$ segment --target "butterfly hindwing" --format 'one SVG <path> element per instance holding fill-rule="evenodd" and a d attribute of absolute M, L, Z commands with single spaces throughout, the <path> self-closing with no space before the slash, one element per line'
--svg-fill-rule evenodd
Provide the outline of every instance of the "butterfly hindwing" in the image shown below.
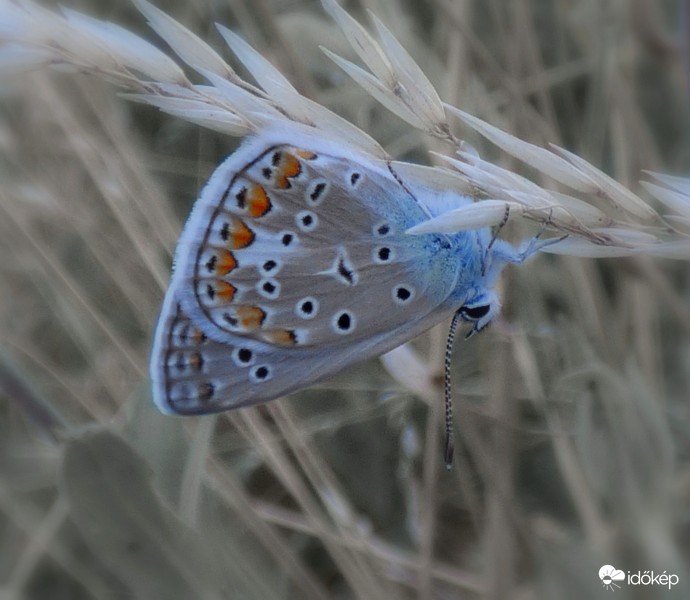
<path fill-rule="evenodd" d="M 267 401 L 312 384 L 354 362 L 385 352 L 434 325 L 444 314 L 431 313 L 413 323 L 403 332 L 392 330 L 351 344 L 345 343 L 335 346 L 294 347 L 280 352 L 270 344 L 242 336 L 233 336 L 226 342 L 219 342 L 207 336 L 184 312 L 173 290 L 168 290 L 154 340 L 151 362 L 151 372 L 154 401 L 163 412 L 178 414 L 203 414 L 217 412 Z"/>

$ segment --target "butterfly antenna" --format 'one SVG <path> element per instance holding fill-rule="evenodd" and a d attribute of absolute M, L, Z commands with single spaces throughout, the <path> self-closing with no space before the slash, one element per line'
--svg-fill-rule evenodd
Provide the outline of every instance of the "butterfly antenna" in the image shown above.
<path fill-rule="evenodd" d="M 449 471 L 452 466 L 454 451 L 454 436 L 452 406 L 452 394 L 450 372 L 452 352 L 458 323 L 462 314 L 458 310 L 453 317 L 449 329 L 445 353 L 444 366 L 444 390 L 445 412 L 445 441 L 444 458 L 446 467 Z"/>

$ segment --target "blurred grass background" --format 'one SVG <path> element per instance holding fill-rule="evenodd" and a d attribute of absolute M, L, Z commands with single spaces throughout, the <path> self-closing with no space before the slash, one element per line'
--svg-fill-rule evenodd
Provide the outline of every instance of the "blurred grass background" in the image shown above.
<path fill-rule="evenodd" d="M 204 181 L 238 142 L 118 98 L 109 84 L 75 73 L 38 72 L 0 83 L 0 599 L 210 598 L 608 598 L 597 574 L 601 566 L 679 574 L 680 584 L 671 589 L 623 585 L 616 598 L 688 598 L 690 594 L 690 270 L 687 263 L 644 259 L 588 260 L 541 255 L 504 273 L 504 317 L 480 336 L 457 344 L 453 367 L 456 407 L 456 465 L 449 474 L 442 466 L 441 385 L 415 393 L 372 360 L 315 387 L 268 405 L 211 417 L 182 419 L 162 416 L 151 405 L 147 379 L 149 341 L 167 280 L 176 236 Z M 369 7 L 387 24 L 427 73 L 445 100 L 535 144 L 561 143 L 635 190 L 641 169 L 688 175 L 688 79 L 681 2 L 674 0 L 585 1 L 553 0 L 362 0 L 344 4 L 359 20 Z M 156 4 L 224 52 L 214 20 L 236 30 L 283 71 L 300 90 L 364 128 L 398 158 L 426 161 L 425 140 L 363 93 L 318 50 L 319 43 L 350 57 L 345 41 L 315 0 L 168 1 Z M 71 1 L 69 7 L 124 25 L 149 39 L 156 38 L 129 2 Z M 444 327 L 416 342 L 414 360 L 423 373 L 441 373 Z M 457 130 L 485 156 L 509 168 L 524 169 L 466 130 Z"/>

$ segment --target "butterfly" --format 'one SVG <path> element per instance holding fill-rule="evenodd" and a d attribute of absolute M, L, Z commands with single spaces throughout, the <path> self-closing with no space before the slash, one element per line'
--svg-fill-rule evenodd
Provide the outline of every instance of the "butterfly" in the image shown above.
<path fill-rule="evenodd" d="M 394 164 L 315 134 L 282 128 L 259 133 L 248 139 L 215 170 L 192 211 L 176 248 L 173 274 L 156 327 L 150 365 L 154 402 L 163 412 L 184 415 L 212 413 L 265 402 L 310 385 L 354 363 L 389 351 L 454 314 L 456 320 L 472 321 L 471 334 L 484 328 L 499 311 L 500 302 L 493 288 L 503 264 L 521 262 L 535 249 L 519 250 L 492 235 L 490 228 L 447 234 L 410 235 L 406 230 L 445 212 L 474 202 L 471 198 L 452 191 L 433 189 L 427 183 L 399 175 Z"/>

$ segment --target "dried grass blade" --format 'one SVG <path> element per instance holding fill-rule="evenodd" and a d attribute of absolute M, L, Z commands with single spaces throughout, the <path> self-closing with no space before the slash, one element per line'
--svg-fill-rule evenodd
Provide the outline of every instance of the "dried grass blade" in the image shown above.
<path fill-rule="evenodd" d="M 596 186 L 586 174 L 562 158 L 545 149 L 519 139 L 484 121 L 448 104 L 444 104 L 445 108 L 479 133 L 508 153 L 553 179 L 573 189 L 587 193 L 593 193 L 597 190 Z"/>
<path fill-rule="evenodd" d="M 297 91 L 287 79 L 266 59 L 241 37 L 222 25 L 216 24 L 218 31 L 236 56 L 267 94 L 278 101 L 285 92 L 297 93 Z"/>
<path fill-rule="evenodd" d="M 361 59 L 369 68 L 376 77 L 390 86 L 394 83 L 391 64 L 380 46 L 362 26 L 334 0 L 321 0 L 324 8 L 338 24 L 353 49 Z"/>
<path fill-rule="evenodd" d="M 610 202 L 612 206 L 625 211 L 640 218 L 654 220 L 658 218 L 657 213 L 649 205 L 636 195 L 618 182 L 577 155 L 553 144 L 549 144 L 551 148 L 594 182 L 597 187 L 597 197 L 602 198 Z"/>
<path fill-rule="evenodd" d="M 453 233 L 496 225 L 504 219 L 507 208 L 513 208 L 523 212 L 523 208 L 518 203 L 511 203 L 501 200 L 484 200 L 452 210 L 407 229 L 406 233 L 413 235 L 418 235 L 432 233 Z"/>
<path fill-rule="evenodd" d="M 111 53 L 113 57 L 127 67 L 137 71 L 157 81 L 175 83 L 182 85 L 188 83 L 188 79 L 180 67 L 171 59 L 153 45 L 120 26 L 113 23 L 102 21 L 72 10 L 63 8 L 62 10 L 68 23 L 75 29 L 94 36 Z"/>
<path fill-rule="evenodd" d="M 235 76 L 233 69 L 205 42 L 195 34 L 146 0 L 132 0 L 137 7 L 147 19 L 150 25 L 170 46 L 181 59 L 197 71 L 204 70 L 212 72 L 219 76 L 226 78 L 231 78 Z"/>
<path fill-rule="evenodd" d="M 427 123 L 430 129 L 436 129 L 443 126 L 447 128 L 446 117 L 442 102 L 436 90 L 423 71 L 385 25 L 375 16 L 375 15 L 371 14 L 375 24 L 385 52 L 393 67 L 393 71 L 402 84 L 409 95 L 410 108 Z"/>
<path fill-rule="evenodd" d="M 651 194 L 666 206 L 680 215 L 686 217 L 690 217 L 690 196 L 680 191 L 659 186 L 652 183 L 642 181 L 641 185 Z"/>
<path fill-rule="evenodd" d="M 335 54 L 327 49 L 322 47 L 322 51 L 368 93 L 392 112 L 402 119 L 416 128 L 424 130 L 427 129 L 427 125 L 409 108 L 403 102 L 390 88 L 383 84 L 380 80 L 357 65 Z"/>

